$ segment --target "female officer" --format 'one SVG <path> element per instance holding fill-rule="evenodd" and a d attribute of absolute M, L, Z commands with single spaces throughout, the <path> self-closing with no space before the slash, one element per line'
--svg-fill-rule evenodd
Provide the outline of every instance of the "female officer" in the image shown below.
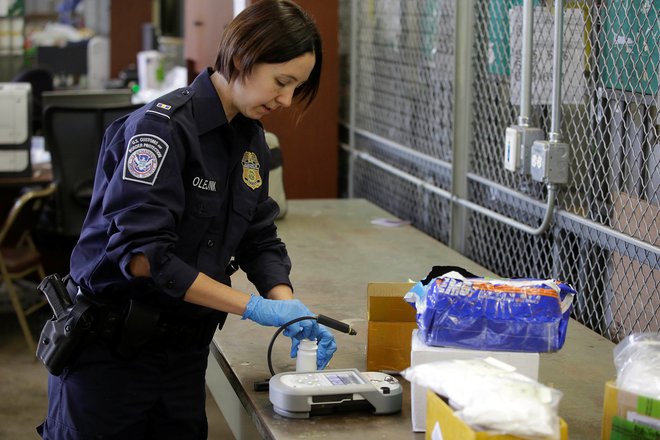
<path fill-rule="evenodd" d="M 114 438 L 122 439 L 206 439 L 205 372 L 211 337 L 229 312 L 264 325 L 279 326 L 297 317 L 313 315 L 292 293 L 289 257 L 273 226 L 279 208 L 268 196 L 269 152 L 259 118 L 297 100 L 309 105 L 318 90 L 322 58 L 320 35 L 312 19 L 292 1 L 262 0 L 245 9 L 224 29 L 214 69 L 203 71 L 190 86 L 166 95 L 110 125 L 102 144 L 91 205 L 80 238 L 71 257 L 71 279 L 67 287 L 73 297 L 78 290 L 99 305 L 99 334 L 59 376 L 49 376 L 49 406 L 47 420 L 38 429 L 45 439 Z M 331 332 L 310 319 L 288 327 L 285 334 L 292 337 L 292 356 L 296 351 L 299 338 L 316 338 L 319 342 L 318 368 L 324 368 L 337 347 Z M 230 288 L 230 274 L 240 265 L 261 295 L 251 295 Z"/>

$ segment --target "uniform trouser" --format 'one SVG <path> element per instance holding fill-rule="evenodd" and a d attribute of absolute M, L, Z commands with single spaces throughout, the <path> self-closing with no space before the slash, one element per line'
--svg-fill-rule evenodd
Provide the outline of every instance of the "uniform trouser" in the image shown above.
<path fill-rule="evenodd" d="M 205 374 L 209 351 L 209 347 L 198 348 L 146 350 L 133 359 L 123 360 L 117 358 L 103 340 L 97 340 L 86 347 L 74 363 L 59 376 L 49 376 L 48 387 L 49 406 L 46 421 L 36 430 L 47 440 L 119 439 L 123 440 L 144 439 L 206 439 L 208 430 L 205 409 Z"/>

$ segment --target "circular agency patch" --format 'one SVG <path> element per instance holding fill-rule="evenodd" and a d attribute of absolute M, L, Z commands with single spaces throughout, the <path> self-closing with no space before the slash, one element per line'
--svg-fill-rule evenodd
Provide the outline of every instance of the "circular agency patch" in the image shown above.
<path fill-rule="evenodd" d="M 151 134 L 139 134 L 132 137 L 128 142 L 123 172 L 123 179 L 126 180 L 153 185 L 155 182 L 161 167 L 169 149 L 169 145 L 163 139 Z"/>

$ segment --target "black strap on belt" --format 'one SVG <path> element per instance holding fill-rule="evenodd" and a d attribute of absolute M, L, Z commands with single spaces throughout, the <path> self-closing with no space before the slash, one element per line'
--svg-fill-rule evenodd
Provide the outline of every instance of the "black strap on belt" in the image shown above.
<path fill-rule="evenodd" d="M 203 347 L 209 344 L 224 313 L 215 311 L 199 320 L 186 322 L 178 321 L 176 316 L 164 316 L 160 309 L 131 299 L 125 311 L 121 313 L 107 305 L 94 302 L 96 318 L 94 332 L 101 338 L 108 342 L 119 357 L 126 358 L 134 357 L 142 350 L 160 350 L 170 348 Z M 71 294 L 78 291 L 77 285 L 72 280 L 67 280 L 67 291 Z"/>
<path fill-rule="evenodd" d="M 159 310 L 132 299 L 129 303 L 128 311 L 123 323 L 116 348 L 117 354 L 122 357 L 132 357 L 136 355 L 140 349 L 150 342 L 155 335 L 160 315 Z"/>

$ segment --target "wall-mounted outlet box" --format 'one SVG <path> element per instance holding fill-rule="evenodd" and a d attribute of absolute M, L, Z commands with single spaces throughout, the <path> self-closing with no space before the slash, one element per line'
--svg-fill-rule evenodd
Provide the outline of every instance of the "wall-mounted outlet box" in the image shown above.
<path fill-rule="evenodd" d="M 559 184 L 564 184 L 568 183 L 569 175 L 569 158 L 570 148 L 567 143 L 553 141 L 542 140 L 534 142 L 531 151 L 531 158 L 530 162 L 531 168 L 531 175 L 534 180 L 541 182 Z"/>
<path fill-rule="evenodd" d="M 531 153 L 532 147 L 535 142 L 545 140 L 545 135 L 542 129 L 533 127 L 523 126 L 517 126 L 520 127 L 521 137 L 520 160 L 520 172 L 526 175 L 529 175 L 531 171 Z"/>
<path fill-rule="evenodd" d="M 507 127 L 505 134 L 505 150 L 504 165 L 505 169 L 515 172 L 518 169 L 520 156 L 521 132 L 515 127 Z"/>
<path fill-rule="evenodd" d="M 535 141 L 544 139 L 544 133 L 541 129 L 524 125 L 514 125 L 506 128 L 505 143 L 505 149 L 504 168 L 510 171 L 518 171 L 524 174 L 530 174 L 531 150 L 532 146 Z"/>

